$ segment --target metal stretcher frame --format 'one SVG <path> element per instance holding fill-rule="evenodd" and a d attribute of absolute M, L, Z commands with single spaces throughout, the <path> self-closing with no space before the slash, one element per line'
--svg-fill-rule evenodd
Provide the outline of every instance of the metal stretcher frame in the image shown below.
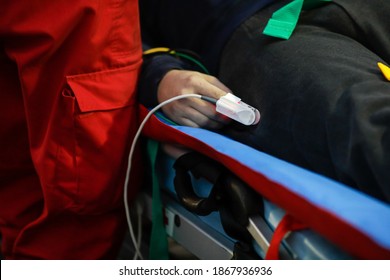
<path fill-rule="evenodd" d="M 390 259 L 390 205 L 377 200 L 349 187 L 256 150 L 223 136 L 207 130 L 167 124 L 153 116 L 147 123 L 143 131 L 143 135 L 155 140 L 162 142 L 179 144 L 191 149 L 207 155 L 220 162 L 266 199 L 283 209 L 288 213 L 356 258 L 367 259 Z M 143 118 L 148 112 L 147 108 L 140 106 L 140 117 Z M 256 153 L 256 156 L 248 156 Z"/>
<path fill-rule="evenodd" d="M 160 193 L 164 210 L 165 229 L 168 235 L 194 255 L 200 259 L 216 259 L 220 260 L 237 259 L 264 259 L 271 245 L 271 241 L 275 231 L 285 214 L 284 210 L 257 196 L 254 200 L 257 209 L 262 208 L 261 212 L 250 216 L 255 230 L 252 241 L 244 240 L 230 236 L 225 230 L 219 211 L 214 211 L 206 215 L 199 215 L 187 209 L 178 199 L 178 195 L 175 189 L 175 179 L 177 175 L 174 167 L 176 159 L 168 155 L 161 149 L 156 158 L 155 171 L 160 183 Z M 308 259 L 352 259 L 354 258 L 324 238 L 309 229 L 292 232 L 285 237 L 283 242 L 278 249 L 279 259 L 294 259 L 299 260 Z M 195 192 L 201 199 L 209 196 L 214 186 L 204 176 L 192 177 L 192 186 Z M 152 221 L 152 193 L 144 192 L 143 197 L 146 207 L 146 217 Z M 232 206 L 233 210 L 240 211 L 241 208 Z"/>
<path fill-rule="evenodd" d="M 180 244 L 195 257 L 206 260 L 225 260 L 232 259 L 234 254 L 234 244 L 235 242 L 209 224 L 205 223 L 192 213 L 188 211 L 175 200 L 168 195 L 162 194 L 161 198 L 163 203 L 167 235 Z M 150 220 L 152 220 L 152 199 L 151 195 L 147 193 L 143 193 L 142 199 L 144 200 L 146 207 L 145 216 Z"/>

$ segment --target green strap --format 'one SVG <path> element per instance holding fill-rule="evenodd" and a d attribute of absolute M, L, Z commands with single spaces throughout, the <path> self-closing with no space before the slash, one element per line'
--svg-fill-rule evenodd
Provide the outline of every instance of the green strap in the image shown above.
<path fill-rule="evenodd" d="M 293 1 L 274 12 L 271 18 L 268 22 L 263 32 L 266 35 L 283 39 L 289 39 L 294 30 L 296 26 L 302 9 L 311 9 L 323 4 L 324 4 L 333 0 L 293 0 Z"/>
<path fill-rule="evenodd" d="M 167 236 L 163 220 L 163 209 L 161 201 L 160 194 L 159 182 L 155 172 L 156 160 L 159 146 L 158 142 L 152 140 L 148 140 L 147 147 L 148 152 L 151 164 L 152 178 L 152 226 L 150 243 L 149 254 L 149 259 L 156 260 L 168 260 L 168 247 Z"/>

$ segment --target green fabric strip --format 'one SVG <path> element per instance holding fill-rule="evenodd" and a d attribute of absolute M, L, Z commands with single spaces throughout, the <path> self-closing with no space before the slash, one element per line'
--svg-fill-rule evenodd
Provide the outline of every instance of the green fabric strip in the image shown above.
<path fill-rule="evenodd" d="M 167 235 L 165 230 L 163 212 L 163 208 L 161 200 L 160 193 L 159 183 L 155 168 L 156 164 L 156 160 L 159 147 L 158 142 L 153 140 L 148 140 L 147 147 L 148 152 L 151 164 L 152 180 L 152 226 L 150 242 L 149 255 L 149 259 L 156 260 L 165 260 L 169 259 L 168 250 L 168 246 Z"/>
<path fill-rule="evenodd" d="M 293 32 L 297 24 L 302 8 L 307 9 L 311 9 L 323 4 L 324 4 L 333 0 L 295 0 L 284 6 L 275 12 L 273 14 L 271 18 L 268 22 L 262 33 L 266 35 L 283 39 L 289 39 Z"/>

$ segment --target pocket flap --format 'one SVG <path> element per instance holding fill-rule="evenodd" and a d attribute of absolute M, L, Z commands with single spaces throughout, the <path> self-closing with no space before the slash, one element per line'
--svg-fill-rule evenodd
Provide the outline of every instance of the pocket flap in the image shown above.
<path fill-rule="evenodd" d="M 134 92 L 136 87 L 139 70 L 139 62 L 137 65 L 133 65 L 116 69 L 92 73 L 76 75 L 66 77 L 67 81 L 75 96 L 81 112 L 85 112 L 106 110 L 110 110 L 119 108 L 134 104 L 136 100 Z"/>

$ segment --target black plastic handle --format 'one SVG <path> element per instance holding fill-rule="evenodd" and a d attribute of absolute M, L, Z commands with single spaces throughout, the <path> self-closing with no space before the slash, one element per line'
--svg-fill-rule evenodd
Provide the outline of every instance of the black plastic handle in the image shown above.
<path fill-rule="evenodd" d="M 207 215 L 214 211 L 218 211 L 218 198 L 216 188 L 216 184 L 221 175 L 222 171 L 221 166 L 202 155 L 197 153 L 188 153 L 177 159 L 174 165 L 176 172 L 174 180 L 174 185 L 177 196 L 179 200 L 186 209 L 198 215 Z M 193 187 L 190 172 L 197 178 L 202 177 L 208 180 L 213 186 L 208 197 L 201 197 L 196 194 Z"/>

